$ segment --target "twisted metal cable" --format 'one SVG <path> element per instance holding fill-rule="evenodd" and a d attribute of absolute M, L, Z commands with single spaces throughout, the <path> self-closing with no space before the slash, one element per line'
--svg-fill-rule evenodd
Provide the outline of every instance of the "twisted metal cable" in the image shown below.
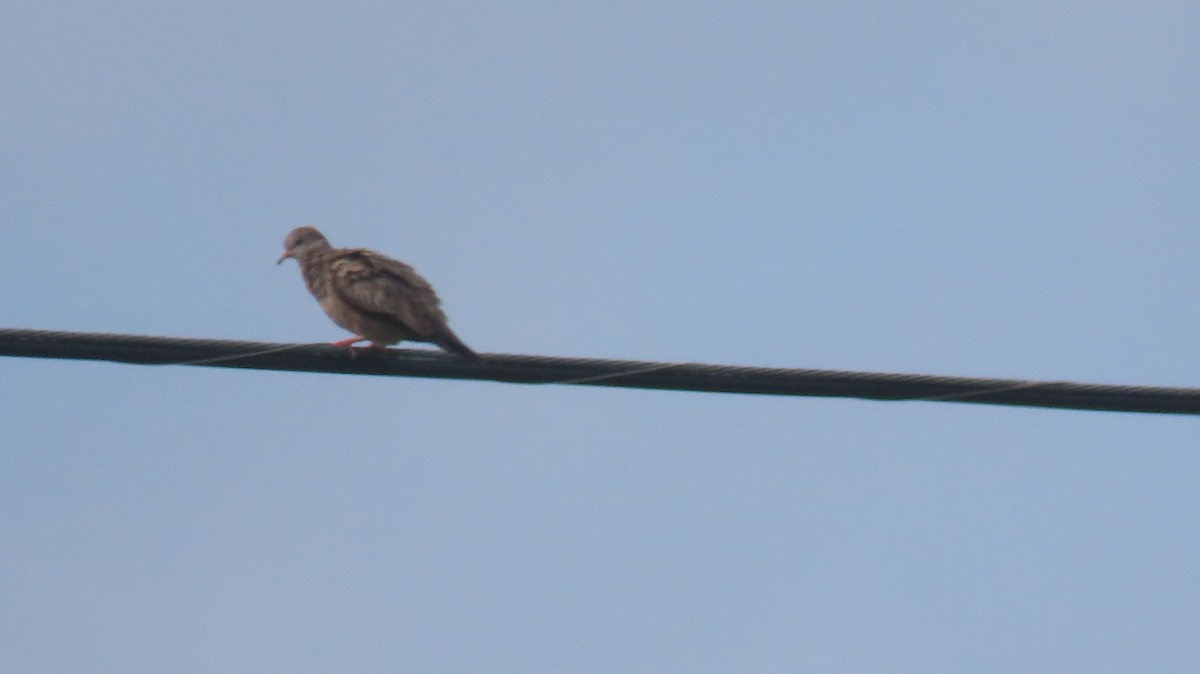
<path fill-rule="evenodd" d="M 580 385 L 774 395 L 837 397 L 898 401 L 940 401 L 1033 407 L 1174 414 L 1200 414 L 1200 389 L 1110 385 L 804 369 L 795 369 L 498 354 L 483 354 L 484 360 L 476 364 L 438 351 L 411 349 L 352 349 L 325 344 L 285 344 L 241 341 L 0 328 L 0 355 L 26 357 L 108 361 L 152 365 L 175 365 L 392 376 L 481 380 L 514 383 Z"/>

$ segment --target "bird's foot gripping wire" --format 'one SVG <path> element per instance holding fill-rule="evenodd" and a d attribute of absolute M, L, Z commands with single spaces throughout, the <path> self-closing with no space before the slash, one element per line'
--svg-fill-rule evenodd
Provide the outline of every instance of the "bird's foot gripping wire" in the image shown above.
<path fill-rule="evenodd" d="M 370 341 L 366 348 L 377 351 L 387 349 L 386 345 L 378 343 L 362 336 L 354 336 L 333 342 L 332 343 L 333 346 L 348 348 L 352 359 L 356 357 L 357 351 L 353 345 L 365 341 Z"/>

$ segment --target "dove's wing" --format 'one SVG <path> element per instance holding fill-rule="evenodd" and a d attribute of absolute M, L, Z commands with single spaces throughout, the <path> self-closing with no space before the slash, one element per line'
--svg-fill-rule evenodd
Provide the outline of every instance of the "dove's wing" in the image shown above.
<path fill-rule="evenodd" d="M 447 328 L 447 318 L 440 308 L 440 302 L 431 285 L 409 265 L 366 249 L 344 249 L 331 256 L 329 263 L 332 290 L 341 300 L 354 309 L 371 315 L 375 318 L 397 322 L 417 337 L 429 337 L 443 333 Z"/>

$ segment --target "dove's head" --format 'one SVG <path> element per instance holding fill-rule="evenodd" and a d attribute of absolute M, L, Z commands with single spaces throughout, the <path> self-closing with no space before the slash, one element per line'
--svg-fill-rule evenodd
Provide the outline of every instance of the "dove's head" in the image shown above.
<path fill-rule="evenodd" d="M 305 226 L 293 230 L 286 237 L 284 243 L 285 252 L 281 255 L 277 263 L 282 263 L 285 259 L 292 258 L 302 261 L 315 254 L 329 250 L 331 246 L 322 234 L 316 228 Z"/>

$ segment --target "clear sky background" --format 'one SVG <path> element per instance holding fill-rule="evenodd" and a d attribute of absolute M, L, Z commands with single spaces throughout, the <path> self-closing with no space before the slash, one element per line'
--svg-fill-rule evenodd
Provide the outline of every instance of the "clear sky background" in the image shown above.
<path fill-rule="evenodd" d="M 291 264 L 275 267 L 285 233 L 302 223 L 321 227 L 335 245 L 370 246 L 411 263 L 436 285 L 459 336 L 479 351 L 1200 387 L 1197 257 L 1200 249 L 1200 5 L 1194 2 L 724 2 L 178 3 L 6 1 L 0 7 L 0 321 L 2 326 L 291 342 L 331 341 L 347 336 L 324 317 Z M 1200 428 L 1194 418 L 912 402 L 891 403 L 162 367 L 0 358 L 0 669 L 12 672 L 1200 672 Z"/>

